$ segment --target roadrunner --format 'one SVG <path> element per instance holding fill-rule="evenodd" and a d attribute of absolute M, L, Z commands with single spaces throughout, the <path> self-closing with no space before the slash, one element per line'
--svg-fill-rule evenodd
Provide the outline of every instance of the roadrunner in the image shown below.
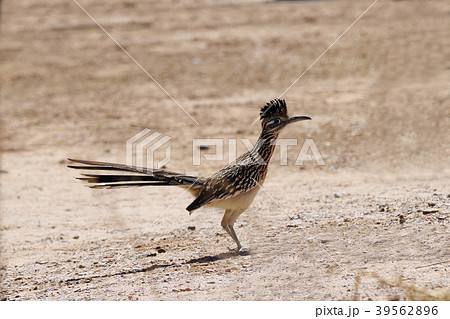
<path fill-rule="evenodd" d="M 109 171 L 117 171 L 124 172 L 128 174 L 84 174 L 79 179 L 92 183 L 91 188 L 111 188 L 141 186 L 160 186 L 175 185 L 189 190 L 196 198 L 187 208 L 190 214 L 195 210 L 203 206 L 224 208 L 225 212 L 220 224 L 238 245 L 234 250 L 239 251 L 243 248 L 233 228 L 237 218 L 249 207 L 265 179 L 268 169 L 268 164 L 275 148 L 275 142 L 281 130 L 288 124 L 304 120 L 311 120 L 309 116 L 288 116 L 285 100 L 276 99 L 267 103 L 260 111 L 260 116 L 262 131 L 257 142 L 250 151 L 242 155 L 235 161 L 226 166 L 208 178 L 198 177 L 161 169 L 153 169 L 110 163 L 71 159 L 68 160 L 84 165 L 69 165 L 70 168 L 86 170 Z"/>

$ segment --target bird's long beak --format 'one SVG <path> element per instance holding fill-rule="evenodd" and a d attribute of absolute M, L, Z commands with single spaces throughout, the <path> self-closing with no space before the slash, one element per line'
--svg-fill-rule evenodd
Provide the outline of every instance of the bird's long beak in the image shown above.
<path fill-rule="evenodd" d="M 284 122 L 285 125 L 300 121 L 309 120 L 311 120 L 312 119 L 308 116 L 292 116 L 294 117 L 290 117 L 287 121 Z"/>

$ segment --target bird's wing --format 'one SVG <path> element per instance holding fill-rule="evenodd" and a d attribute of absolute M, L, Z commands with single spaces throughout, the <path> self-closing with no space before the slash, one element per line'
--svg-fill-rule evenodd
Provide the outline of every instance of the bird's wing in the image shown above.
<path fill-rule="evenodd" d="M 236 196 L 249 191 L 258 186 L 259 182 L 265 177 L 260 174 L 261 170 L 254 164 L 248 165 L 234 164 L 226 167 L 206 180 L 202 190 L 199 195 L 187 208 L 188 211 L 192 211 L 210 203 L 218 201 L 222 201 Z"/>

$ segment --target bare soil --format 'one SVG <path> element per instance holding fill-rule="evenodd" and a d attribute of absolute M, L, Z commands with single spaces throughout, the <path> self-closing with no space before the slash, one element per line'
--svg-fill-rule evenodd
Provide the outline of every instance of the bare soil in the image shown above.
<path fill-rule="evenodd" d="M 378 1 L 284 96 L 291 114 L 310 115 L 314 120 L 293 125 L 282 133 L 283 138 L 313 139 L 324 158 L 325 167 L 308 160 L 301 167 L 294 164 L 302 144 L 290 147 L 288 165 L 280 165 L 279 149 L 274 156 L 266 181 L 251 207 L 237 220 L 237 234 L 251 251 L 239 254 L 227 252 L 232 243 L 220 226 L 221 210 L 199 209 L 191 217 L 185 209 L 192 199 L 179 188 L 143 188 L 112 190 L 91 190 L 75 179 L 78 173 L 67 169 L 67 157 L 125 163 L 125 141 L 145 127 L 171 137 L 172 159 L 166 168 L 207 176 L 226 164 L 227 155 L 223 161 L 203 161 L 201 166 L 192 165 L 193 138 L 211 138 L 238 139 L 238 153 L 245 150 L 239 138 L 258 139 L 260 124 L 251 125 L 265 102 L 282 94 L 372 2 L 368 1 L 266 2 L 154 1 L 78 1 L 198 122 L 197 126 L 73 1 L 33 1 L 7 1 L 2 3 L 0 64 L 1 84 L 1 273 L 1 300 L 395 300 L 409 298 L 402 288 L 383 285 L 369 273 L 388 279 L 402 278 L 405 283 L 428 290 L 435 296 L 449 291 L 450 154 L 450 3 L 446 1 Z M 354 284 L 360 274 L 360 287 Z"/>

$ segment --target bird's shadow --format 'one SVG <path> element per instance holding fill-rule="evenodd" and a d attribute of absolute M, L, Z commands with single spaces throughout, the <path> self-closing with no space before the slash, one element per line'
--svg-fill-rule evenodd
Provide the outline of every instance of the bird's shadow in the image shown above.
<path fill-rule="evenodd" d="M 85 282 L 89 282 L 94 279 L 107 278 L 111 277 L 128 275 L 132 274 L 149 272 L 156 269 L 163 268 L 177 267 L 179 266 L 196 264 L 211 263 L 221 260 L 233 258 L 250 255 L 250 251 L 243 251 L 241 252 L 232 252 L 222 253 L 215 255 L 205 256 L 191 259 L 187 261 L 179 263 L 168 263 L 154 264 L 148 267 L 136 268 L 119 272 L 88 276 L 67 279 L 60 282 L 63 283 L 67 283 L 84 281 Z"/>
<path fill-rule="evenodd" d="M 212 256 L 206 256 L 198 258 L 195 258 L 185 262 L 181 263 L 181 265 L 196 264 L 207 263 L 216 262 L 216 261 L 225 259 L 234 258 L 240 256 L 245 256 L 250 255 L 250 251 L 244 251 L 240 252 L 234 252 L 222 253 Z"/>

